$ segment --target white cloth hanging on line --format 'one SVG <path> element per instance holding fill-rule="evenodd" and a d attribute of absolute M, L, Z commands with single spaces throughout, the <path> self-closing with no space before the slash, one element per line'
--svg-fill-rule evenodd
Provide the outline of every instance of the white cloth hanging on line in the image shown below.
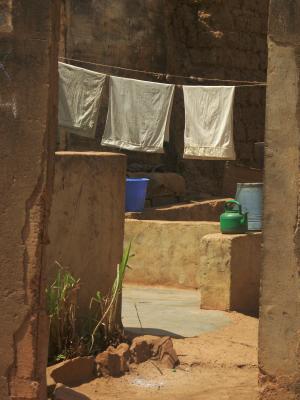
<path fill-rule="evenodd" d="M 235 160 L 236 156 L 233 137 L 233 110 L 235 91 L 235 87 L 229 86 L 183 86 L 185 110 L 184 158 L 199 159 Z"/>
<path fill-rule="evenodd" d="M 106 75 L 67 64 L 59 62 L 59 110 L 58 115 L 59 125 L 77 134 L 85 137 L 94 138 L 96 131 L 100 105 L 101 98 L 105 82 Z"/>
<path fill-rule="evenodd" d="M 175 85 L 157 83 L 117 77 L 110 77 L 109 102 L 109 108 L 105 130 L 102 140 L 102 146 L 111 146 L 134 151 L 141 151 L 163 153 L 163 142 L 169 140 L 169 133 L 170 119 L 174 95 Z"/>

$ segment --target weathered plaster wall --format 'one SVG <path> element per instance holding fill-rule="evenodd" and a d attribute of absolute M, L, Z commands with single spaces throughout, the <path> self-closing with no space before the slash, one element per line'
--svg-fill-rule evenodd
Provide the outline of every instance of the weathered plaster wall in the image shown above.
<path fill-rule="evenodd" d="M 259 232 L 245 235 L 238 234 L 234 235 L 224 235 L 220 233 L 207 235 L 200 242 L 201 252 L 200 267 L 198 271 L 198 279 L 201 285 L 201 308 L 210 310 L 214 309 L 228 311 L 235 311 L 251 315 L 258 316 L 259 304 L 260 274 L 261 270 L 262 246 L 262 234 Z"/>
<path fill-rule="evenodd" d="M 300 364 L 299 343 L 300 321 L 299 248 L 300 244 L 299 229 L 299 163 L 300 115 L 299 103 L 300 41 L 300 0 L 271 0 L 269 36 L 269 59 L 267 105 L 266 158 L 265 187 L 264 256 L 262 280 L 259 350 L 259 361 L 262 389 L 262 399 L 287 400 L 300 398 Z"/>
<path fill-rule="evenodd" d="M 73 275 L 81 280 L 81 288 L 79 292 L 79 309 L 80 317 L 86 317 L 88 312 L 91 299 L 99 290 L 104 296 L 108 293 L 116 276 L 117 266 L 121 259 L 123 251 L 125 188 L 126 156 L 112 153 L 91 153 L 56 152 L 55 175 L 53 198 L 49 226 L 49 236 L 50 244 L 47 250 L 47 270 L 49 284 L 54 281 L 58 268 L 55 261 L 64 267 L 69 268 Z"/>
<path fill-rule="evenodd" d="M 243 1 L 229 0 L 174 0 L 170 1 L 162 0 L 65 0 L 67 5 L 67 16 L 66 53 L 68 57 L 99 63 L 142 70 L 209 78 L 264 81 L 266 77 L 267 59 L 267 40 L 268 0 L 247 0 Z M 182 159 L 184 122 L 184 113 L 182 89 L 179 87 L 176 92 L 171 127 L 171 141 L 164 156 L 130 152 L 129 163 L 138 162 L 144 164 L 166 164 L 170 170 L 179 172 L 186 178 L 189 191 L 221 192 L 224 173 L 224 161 L 194 161 Z M 265 97 L 265 88 L 237 88 L 235 111 L 235 139 L 239 162 L 248 165 L 253 163 L 253 143 L 264 140 Z M 73 136 L 69 147 L 76 149 L 98 149 L 105 122 L 105 117 L 100 122 L 96 141 L 82 140 Z M 164 82 L 164 78 L 143 74 L 81 64 L 91 69 L 127 77 Z M 169 82 L 179 84 L 194 84 L 191 80 L 169 78 Z M 105 115 L 106 107 L 101 111 Z"/>
<path fill-rule="evenodd" d="M 2 0 L 0 7 L 0 62 L 5 66 L 0 68 L 0 194 L 0 325 L 1 329 L 0 348 L 0 399 L 29 400 L 45 399 L 45 368 L 47 360 L 47 322 L 44 306 L 44 248 L 47 241 L 46 227 L 51 197 L 55 140 L 57 92 L 57 59 L 59 12 L 59 0 L 45 0 L 42 7 L 39 0 L 18 1 Z"/>
<path fill-rule="evenodd" d="M 67 44 L 67 51 L 75 57 L 81 57 L 89 61 L 103 62 L 110 65 L 130 66 L 135 65 L 143 69 L 159 69 L 166 64 L 166 44 L 164 38 L 164 21 L 163 14 L 164 0 L 71 0 L 66 4 L 69 4 L 69 20 Z"/>
<path fill-rule="evenodd" d="M 132 241 L 132 251 L 135 255 L 130 262 L 131 269 L 126 272 L 126 282 L 136 284 L 159 286 L 169 286 L 185 288 L 199 288 L 198 272 L 201 267 L 200 263 L 201 253 L 201 239 L 208 234 L 219 232 L 219 223 L 215 222 L 197 221 L 172 221 L 142 220 L 126 219 L 125 224 L 125 243 Z"/>

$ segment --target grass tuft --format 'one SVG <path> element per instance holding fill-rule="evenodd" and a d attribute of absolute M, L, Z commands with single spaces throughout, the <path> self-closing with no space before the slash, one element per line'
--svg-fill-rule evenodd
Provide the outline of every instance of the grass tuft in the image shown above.
<path fill-rule="evenodd" d="M 78 331 L 79 329 L 76 323 L 78 310 L 78 295 L 80 288 L 80 280 L 74 278 L 68 270 L 56 262 L 58 269 L 57 275 L 55 281 L 46 289 L 48 313 L 50 321 L 49 350 L 49 362 L 56 362 L 81 355 L 86 355 L 101 351 L 110 344 L 119 343 L 123 334 L 123 329 L 119 322 L 118 314 L 120 307 L 121 293 L 126 271 L 129 267 L 128 263 L 131 256 L 131 242 L 122 255 L 122 259 L 117 268 L 117 275 L 112 287 L 108 294 L 104 297 L 99 290 L 91 299 L 89 307 L 90 311 L 84 322 L 84 333 Z"/>

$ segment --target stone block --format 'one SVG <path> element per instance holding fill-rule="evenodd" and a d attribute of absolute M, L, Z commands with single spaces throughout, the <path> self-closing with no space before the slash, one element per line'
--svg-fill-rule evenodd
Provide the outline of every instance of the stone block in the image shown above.
<path fill-rule="evenodd" d="M 125 343 L 121 343 L 117 348 L 111 346 L 105 351 L 97 355 L 95 359 L 96 367 L 98 376 L 109 377 L 107 376 L 118 377 L 129 371 L 129 364 L 131 357 L 129 345 Z"/>
<path fill-rule="evenodd" d="M 175 350 L 173 346 L 173 342 L 171 338 L 169 337 L 164 337 L 162 338 L 158 338 L 154 343 L 152 350 L 152 358 L 160 361 L 162 365 L 166 367 L 167 368 L 174 369 L 179 363 L 179 359 Z"/>
<path fill-rule="evenodd" d="M 120 358 L 114 351 L 114 349 L 108 348 L 107 350 L 97 355 L 96 359 L 95 360 L 97 368 L 97 374 L 100 378 L 101 376 L 105 377 L 111 376 L 113 377 L 117 377 L 121 376 L 121 365 Z"/>
<path fill-rule="evenodd" d="M 173 346 L 173 340 L 169 337 L 160 337 L 148 335 L 143 336 L 132 339 L 134 340 L 130 349 L 132 356 L 132 360 L 137 364 L 145 362 L 149 359 L 155 360 L 161 363 L 161 365 L 167 368 L 173 369 L 179 364 L 179 360 L 175 350 Z"/>
<path fill-rule="evenodd" d="M 250 233 L 248 234 L 230 235 L 214 234 L 205 236 L 202 240 L 200 245 L 202 253 L 199 272 L 199 278 L 201 290 L 201 308 L 205 309 L 229 311 L 236 311 L 252 315 L 258 315 L 259 303 L 260 277 L 262 258 L 262 233 Z"/>
<path fill-rule="evenodd" d="M 130 349 L 129 345 L 126 343 L 122 343 L 117 347 L 116 352 L 120 359 L 120 368 L 122 373 L 128 372 L 129 370 L 129 363 L 131 358 Z"/>
<path fill-rule="evenodd" d="M 138 337 L 133 340 L 130 350 L 132 357 L 133 361 L 137 364 L 139 364 L 145 362 L 149 359 L 151 358 L 151 344 L 146 338 L 142 336 L 143 337 Z"/>
<path fill-rule="evenodd" d="M 60 383 L 70 387 L 79 385 L 90 381 L 95 378 L 95 366 L 93 357 L 78 357 L 73 359 L 62 362 L 53 366 L 47 368 L 47 380 L 48 386 L 53 386 L 53 381 L 56 383 Z"/>

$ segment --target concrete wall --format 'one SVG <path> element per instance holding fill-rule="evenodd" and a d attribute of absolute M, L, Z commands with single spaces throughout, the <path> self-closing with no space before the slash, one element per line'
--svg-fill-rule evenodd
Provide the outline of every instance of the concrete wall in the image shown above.
<path fill-rule="evenodd" d="M 85 153 L 57 152 L 55 164 L 55 181 L 49 228 L 49 235 L 50 245 L 47 250 L 48 281 L 52 283 L 57 272 L 55 261 L 68 268 L 76 278 L 81 278 L 81 288 L 79 294 L 79 313 L 81 317 L 85 317 L 89 308 L 90 301 L 99 289 L 103 295 L 108 293 L 116 276 L 117 266 L 121 259 L 123 250 L 124 224 L 125 182 L 126 156 L 110 153 Z"/>
<path fill-rule="evenodd" d="M 200 285 L 198 278 L 198 274 L 200 266 L 201 249 L 200 247 L 201 239 L 208 234 L 219 232 L 219 222 L 168 221 L 125 220 L 125 243 L 132 241 L 132 252 L 135 256 L 130 261 L 131 269 L 127 270 L 126 282 L 136 284 L 169 286 L 185 288 L 198 288 Z"/>
<path fill-rule="evenodd" d="M 229 0 L 174 0 L 170 1 L 156 0 L 66 0 L 66 35 L 62 45 L 68 57 L 99 63 L 148 71 L 154 71 L 182 75 L 190 75 L 224 79 L 265 81 L 266 77 L 267 59 L 267 40 L 268 0 L 247 0 L 243 1 Z M 137 162 L 143 165 L 165 164 L 169 170 L 179 172 L 186 178 L 189 192 L 221 193 L 225 166 L 223 161 L 182 160 L 184 121 L 183 91 L 180 86 L 176 90 L 171 126 L 171 140 L 165 155 L 155 155 L 130 152 L 129 163 Z M 249 165 L 253 163 L 253 143 L 264 140 L 265 97 L 265 88 L 237 88 L 235 111 L 235 140 L 239 162 Z M 104 104 L 96 141 L 87 140 L 72 136 L 68 149 L 98 149 L 105 122 L 106 108 Z M 122 71 L 112 68 L 96 67 L 80 64 L 91 69 L 127 77 L 164 82 L 164 78 L 140 73 Z M 179 84 L 196 84 L 193 80 L 169 78 L 168 82 Z"/>
<path fill-rule="evenodd" d="M 299 343 L 300 319 L 299 250 L 300 246 L 299 227 L 299 164 L 300 112 L 299 106 L 300 94 L 299 89 L 300 57 L 300 0 L 272 0 L 270 10 L 268 87 L 267 110 L 265 193 L 264 254 L 262 284 L 259 350 L 259 361 L 262 389 L 262 399 L 282 400 L 299 399 L 300 365 Z"/>
<path fill-rule="evenodd" d="M 45 370 L 47 359 L 47 321 L 44 306 L 44 255 L 47 238 L 46 230 L 48 213 L 50 205 L 54 160 L 55 132 L 57 121 L 57 53 L 59 14 L 59 0 L 45 0 L 41 8 L 41 2 L 36 0 L 18 1 L 2 0 L 0 6 L 0 63 L 4 64 L 5 71 L 0 69 L 0 204 L 0 322 L 1 329 L 0 348 L 0 400 L 37 400 L 46 398 L 45 385 Z"/>

